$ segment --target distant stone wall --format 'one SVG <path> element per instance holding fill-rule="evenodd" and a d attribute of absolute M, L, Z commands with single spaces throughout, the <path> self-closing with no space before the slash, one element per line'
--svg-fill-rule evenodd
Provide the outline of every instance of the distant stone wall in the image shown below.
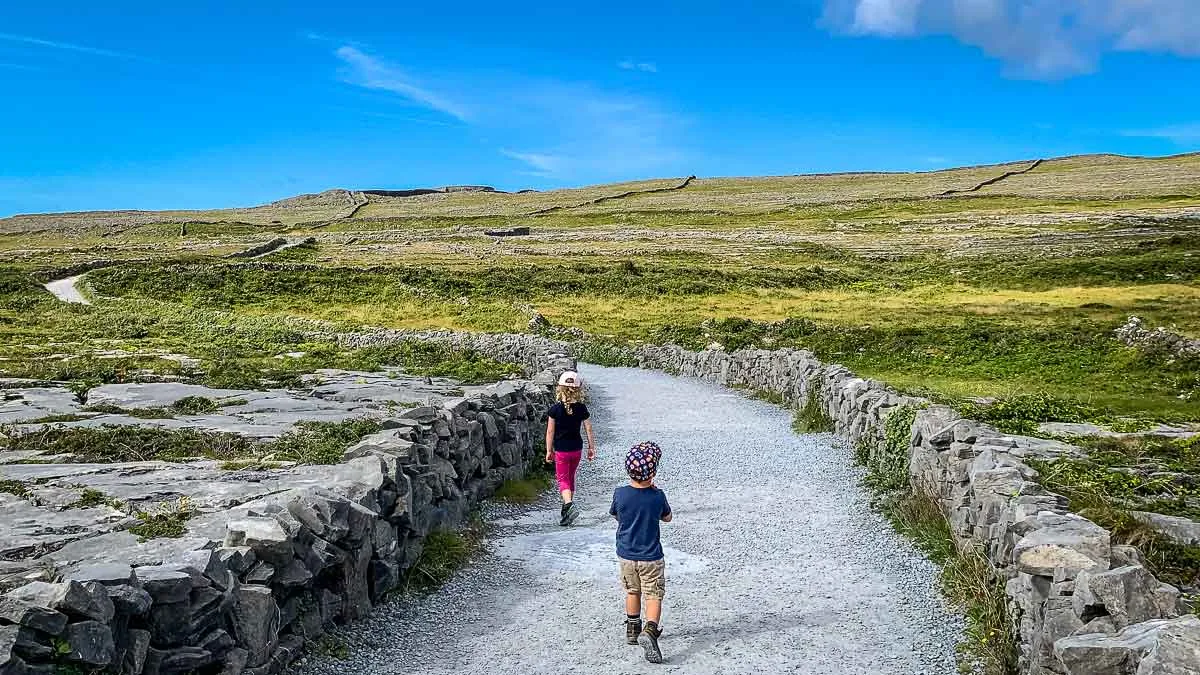
<path fill-rule="evenodd" d="M 479 344 L 496 357 L 520 361 L 537 374 L 534 382 L 510 381 L 468 390 L 468 396 L 405 411 L 384 421 L 384 429 L 346 450 L 344 463 L 330 467 L 318 487 L 307 478 L 294 487 L 188 522 L 185 537 L 138 542 L 126 532 L 114 533 L 125 545 L 94 545 L 94 555 L 75 556 L 70 564 L 56 562 L 55 552 L 42 559 L 48 569 L 23 571 L 31 581 L 0 596 L 0 675 L 52 674 L 66 668 L 127 674 L 209 673 L 262 675 L 283 672 L 308 644 L 332 626 L 362 618 L 400 584 L 406 571 L 418 560 L 428 533 L 462 524 L 473 507 L 492 494 L 506 480 L 520 478 L 539 453 L 546 409 L 552 401 L 550 384 L 561 369 L 575 364 L 552 344 L 497 338 L 455 338 L 447 334 L 441 338 Z"/>
<path fill-rule="evenodd" d="M 1021 671 L 1033 675 L 1162 675 L 1200 672 L 1200 618 L 1183 614 L 1178 590 L 1155 579 L 1132 547 L 1113 545 L 1109 531 L 1067 510 L 1066 500 L 1043 489 L 1027 459 L 1055 457 L 1078 450 L 1060 442 L 1005 434 L 980 423 L 960 418 L 951 408 L 894 392 L 881 382 L 860 378 L 842 366 L 823 364 L 807 350 L 690 351 L 675 346 L 643 346 L 636 352 L 641 366 L 777 395 L 793 405 L 804 406 L 813 394 L 834 423 L 836 434 L 851 442 L 881 439 L 888 414 L 909 406 L 916 411 L 906 454 L 910 485 L 936 494 L 961 545 L 981 545 L 1003 579 L 1020 638 Z"/>
<path fill-rule="evenodd" d="M 1172 358 L 1200 360 L 1200 340 L 1189 338 L 1162 327 L 1148 329 L 1141 318 L 1133 316 L 1115 332 L 1118 339 L 1128 346 L 1149 354 Z"/>
<path fill-rule="evenodd" d="M 271 252 L 288 244 L 287 238 L 278 237 L 268 241 L 248 248 L 244 250 L 231 253 L 224 257 L 228 259 L 251 258 L 255 258 L 266 253 Z"/>

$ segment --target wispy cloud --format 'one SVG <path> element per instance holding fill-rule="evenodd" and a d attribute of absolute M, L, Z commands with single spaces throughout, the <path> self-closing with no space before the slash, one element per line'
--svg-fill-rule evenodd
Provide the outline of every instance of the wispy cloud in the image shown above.
<path fill-rule="evenodd" d="M 41 71 L 45 69 L 35 66 L 24 64 L 0 62 L 0 68 L 16 70 L 37 71 Z"/>
<path fill-rule="evenodd" d="M 525 174 L 566 182 L 613 180 L 678 169 L 684 154 L 677 146 L 682 119 L 651 98 L 579 82 L 529 78 L 502 72 L 455 72 L 439 74 L 436 90 L 401 68 L 369 52 L 344 43 L 334 53 L 344 66 L 339 78 L 355 86 L 397 95 L 399 100 L 445 114 L 462 125 L 463 132 L 492 147 L 499 154 L 521 164 Z M 363 115 L 392 118 L 391 112 L 365 111 L 354 108 Z M 422 121 L 402 113 L 394 118 L 417 122 Z M 634 64 L 635 69 L 651 72 Z"/>
<path fill-rule="evenodd" d="M 538 175 L 563 181 L 604 180 L 625 178 L 673 168 L 681 162 L 684 154 L 677 146 L 677 129 L 683 122 L 679 117 L 664 110 L 653 100 L 621 92 L 606 91 L 587 84 L 546 81 L 516 87 L 506 93 L 508 124 L 512 134 L 525 141 L 500 151 L 506 156 L 528 165 Z"/>
<path fill-rule="evenodd" d="M 342 78 L 347 83 L 370 89 L 388 91 L 425 107 L 442 112 L 463 121 L 467 121 L 471 115 L 466 107 L 443 95 L 418 84 L 399 68 L 350 46 L 342 46 L 335 51 L 335 55 L 347 66 Z"/>
<path fill-rule="evenodd" d="M 658 69 L 655 63 L 649 62 L 636 62 L 628 60 L 618 62 L 618 67 L 625 70 L 633 70 L 650 73 L 657 73 Z"/>
<path fill-rule="evenodd" d="M 1200 57 L 1200 21 L 1196 21 L 1196 0 L 824 0 L 823 24 L 835 31 L 853 35 L 901 38 L 935 34 L 951 36 L 1009 64 L 1011 75 L 1035 79 L 1056 79 L 1092 72 L 1103 53 L 1118 51 L 1168 52 L 1185 57 Z"/>
<path fill-rule="evenodd" d="M 34 37 L 4 33 L 0 33 L 0 40 L 20 43 L 42 47 L 117 58 L 140 59 L 141 57 L 131 54 L 93 47 L 43 39 Z"/>
<path fill-rule="evenodd" d="M 561 156 L 548 154 L 527 152 L 518 152 L 502 149 L 501 154 L 529 165 L 535 170 L 527 173 L 544 177 L 552 177 L 566 166 L 569 160 Z"/>
<path fill-rule="evenodd" d="M 1189 145 L 1200 143 L 1200 122 L 1196 122 L 1141 130 L 1129 130 L 1121 132 L 1123 136 L 1132 137 L 1164 139 L 1180 145 Z"/>

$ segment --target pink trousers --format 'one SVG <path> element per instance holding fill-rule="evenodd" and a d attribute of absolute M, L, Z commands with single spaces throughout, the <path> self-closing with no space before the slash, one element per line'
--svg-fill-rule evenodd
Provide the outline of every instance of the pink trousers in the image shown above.
<path fill-rule="evenodd" d="M 575 489 L 575 480 L 576 472 L 582 456 L 582 451 L 565 452 L 559 451 L 554 452 L 555 464 L 555 472 L 560 492 L 569 490 L 573 492 Z"/>

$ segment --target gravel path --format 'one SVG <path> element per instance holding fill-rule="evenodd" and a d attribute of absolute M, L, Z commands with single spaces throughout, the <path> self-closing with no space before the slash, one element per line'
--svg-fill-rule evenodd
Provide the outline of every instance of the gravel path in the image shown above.
<path fill-rule="evenodd" d="M 709 384 L 642 370 L 586 367 L 599 446 L 597 462 L 581 466 L 578 497 L 585 510 L 574 528 L 557 527 L 557 505 L 550 497 L 534 508 L 489 507 L 497 525 L 489 553 L 429 598 L 392 602 L 346 633 L 351 653 L 344 661 L 317 655 L 295 669 L 299 673 L 441 674 L 626 673 L 873 675 L 955 674 L 953 648 L 962 626 L 945 608 L 936 591 L 936 568 L 918 555 L 869 508 L 847 450 L 834 445 L 829 435 L 794 435 L 788 412 Z M 663 666 L 646 664 L 640 649 L 624 645 L 622 593 L 617 582 L 612 520 L 606 513 L 612 489 L 624 481 L 621 457 L 632 443 L 651 438 L 664 447 L 664 458 L 658 483 L 667 493 L 677 517 L 663 528 L 669 579 L 664 613 Z"/>
<path fill-rule="evenodd" d="M 78 275 L 62 279 L 49 282 L 44 285 L 46 289 L 61 301 L 69 303 L 82 304 L 92 304 L 84 297 L 77 285 L 83 275 Z"/>

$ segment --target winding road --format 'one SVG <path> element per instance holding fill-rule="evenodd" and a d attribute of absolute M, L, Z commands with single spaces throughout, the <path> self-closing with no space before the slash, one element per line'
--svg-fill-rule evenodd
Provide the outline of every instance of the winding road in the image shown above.
<path fill-rule="evenodd" d="M 44 286 L 48 292 L 52 294 L 61 301 L 76 304 L 91 304 L 79 289 L 78 284 L 83 275 L 78 275 L 48 282 Z"/>
<path fill-rule="evenodd" d="M 488 553 L 430 596 L 390 602 L 344 633 L 349 649 L 344 659 L 314 654 L 293 669 L 298 673 L 437 674 L 472 673 L 504 675 L 629 673 L 863 675 L 952 675 L 961 621 L 944 607 L 936 589 L 937 568 L 921 557 L 871 509 L 848 451 L 827 435 L 795 435 L 787 411 L 710 384 L 643 370 L 586 367 L 599 446 L 597 462 L 581 467 L 578 496 L 584 512 L 573 528 L 558 527 L 555 496 L 531 508 L 489 506 L 494 524 Z M 657 440 L 665 450 L 659 483 L 668 494 L 677 517 L 663 528 L 669 579 L 664 613 L 663 666 L 645 663 L 640 649 L 624 645 L 622 594 L 617 579 L 613 539 L 615 524 L 606 512 L 613 488 L 623 482 L 623 451 L 639 440 Z"/>

